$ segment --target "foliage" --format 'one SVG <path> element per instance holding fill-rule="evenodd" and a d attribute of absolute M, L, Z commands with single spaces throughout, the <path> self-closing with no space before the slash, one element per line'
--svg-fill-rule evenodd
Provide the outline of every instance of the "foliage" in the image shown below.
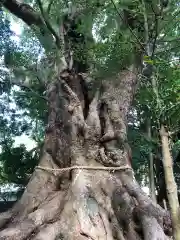
<path fill-rule="evenodd" d="M 13 149 L 12 145 L 9 146 L 4 144 L 5 146 L 3 147 L 2 152 L 0 156 L 0 161 L 2 165 L 1 170 L 1 177 L 4 181 L 5 182 L 16 183 L 16 184 L 25 186 L 27 183 L 33 171 L 35 166 L 36 166 L 39 155 L 39 154 L 32 155 L 32 152 L 27 151 L 25 146 L 23 145 L 18 146 L 20 147 L 14 147 Z"/>
<path fill-rule="evenodd" d="M 0 30 L 1 28 L 0 35 L 0 43 L 1 41 L 0 48 L 0 56 L 1 58 L 4 54 L 7 48 L 11 48 L 12 46 L 11 35 L 12 37 L 13 33 L 10 28 L 10 22 L 6 17 L 5 19 L 5 15 L 2 9 L 0 7 Z"/>

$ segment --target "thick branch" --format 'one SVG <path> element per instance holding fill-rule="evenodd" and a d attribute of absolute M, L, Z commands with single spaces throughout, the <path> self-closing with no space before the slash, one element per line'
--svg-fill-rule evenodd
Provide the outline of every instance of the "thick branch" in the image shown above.
<path fill-rule="evenodd" d="M 0 3 L 13 14 L 17 17 L 24 21 L 28 26 L 32 27 L 32 31 L 33 29 L 34 31 L 33 26 L 37 26 L 42 35 L 50 37 L 50 39 L 48 42 L 52 44 L 54 43 L 54 40 L 52 36 L 52 34 L 53 36 L 55 31 L 53 31 L 52 26 L 50 29 L 50 26 L 45 24 L 44 20 L 39 13 L 36 12 L 32 7 L 27 4 L 24 4 L 19 2 L 15 0 L 0 0 Z M 44 48 L 46 49 L 47 48 L 47 44 L 46 46 L 40 37 L 39 36 L 39 40 Z M 57 34 L 56 36 L 56 44 L 59 48 L 59 46 L 57 43 Z"/>
<path fill-rule="evenodd" d="M 27 25 L 31 26 L 33 24 L 37 26 L 45 25 L 44 24 L 43 19 L 41 17 L 32 7 L 27 4 L 24 4 L 19 2 L 15 0 L 0 0 L 0 4 L 1 2 L 3 6 L 16 16 L 24 21 Z"/>

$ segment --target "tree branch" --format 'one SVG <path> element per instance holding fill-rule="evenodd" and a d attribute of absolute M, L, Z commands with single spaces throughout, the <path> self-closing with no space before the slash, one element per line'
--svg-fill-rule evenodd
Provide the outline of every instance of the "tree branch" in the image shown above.
<path fill-rule="evenodd" d="M 51 8 L 52 5 L 54 1 L 55 0 L 51 0 L 47 8 L 47 12 L 49 15 Z"/>
<path fill-rule="evenodd" d="M 148 20 L 147 16 L 145 3 L 144 0 L 142 0 L 143 11 L 144 21 L 145 36 L 145 45 L 147 48 L 148 57 L 150 55 L 149 42 L 149 31 Z"/>
<path fill-rule="evenodd" d="M 22 88 L 26 88 L 27 89 L 35 96 L 44 100 L 48 102 L 48 98 L 44 97 L 45 96 L 40 95 L 35 91 L 31 88 L 25 85 L 21 84 L 15 84 L 18 86 Z"/>
<path fill-rule="evenodd" d="M 158 54 L 167 53 L 175 50 L 180 48 L 180 45 L 176 45 L 178 46 L 174 46 L 170 48 L 165 50 L 161 50 L 155 53 L 158 55 Z"/>
<path fill-rule="evenodd" d="M 44 11 L 41 0 L 37 0 L 38 5 L 41 12 L 41 14 L 47 27 L 51 33 L 52 33 L 56 40 L 56 44 L 59 48 L 60 46 L 60 39 L 58 35 L 54 29 L 53 28 L 46 16 L 46 13 Z"/>
<path fill-rule="evenodd" d="M 166 40 L 160 40 L 162 39 L 157 40 L 157 43 L 163 43 L 172 42 L 176 42 L 180 41 L 180 37 L 178 38 L 177 38 Z"/>
<path fill-rule="evenodd" d="M 39 94 L 30 87 L 25 84 L 21 83 L 22 82 L 12 81 L 11 79 L 10 83 L 13 85 L 15 85 L 21 88 L 25 88 L 29 90 L 33 95 L 46 101 L 48 101 L 48 99 L 44 96 L 39 95 Z"/>
<path fill-rule="evenodd" d="M 155 51 L 156 47 L 156 44 L 158 36 L 158 32 L 159 22 L 159 18 L 157 17 L 159 17 L 154 10 L 152 5 L 151 4 L 152 8 L 153 12 L 154 12 L 155 18 L 155 26 L 154 24 L 155 33 L 152 49 L 152 54 L 151 56 L 153 59 Z M 160 13 L 162 16 L 162 9 L 161 7 Z"/>
<path fill-rule="evenodd" d="M 24 4 L 19 2 L 15 0 L 0 0 L 0 3 L 7 9 L 16 16 L 21 19 L 29 26 L 33 25 L 40 26 L 44 25 L 44 22 L 42 18 L 32 7 L 27 4 Z"/>
<path fill-rule="evenodd" d="M 43 35 L 41 36 L 45 36 L 45 34 L 51 38 L 49 41 L 49 43 L 53 44 L 54 42 L 52 35 L 54 35 L 52 31 L 53 30 L 49 28 L 44 20 L 40 14 L 35 11 L 32 7 L 27 4 L 21 3 L 15 0 L 0 0 L 0 4 L 8 10 L 17 17 L 24 21 L 26 24 L 32 28 L 32 30 L 36 30 L 33 27 L 34 25 L 38 27 L 40 32 Z M 39 36 L 37 36 L 43 47 L 46 49 L 47 47 Z M 37 35 L 36 31 L 35 32 Z M 57 43 L 56 44 L 57 46 Z"/>
<path fill-rule="evenodd" d="M 130 25 L 128 23 L 127 26 L 130 31 L 135 38 L 137 42 L 141 48 L 141 49 L 145 51 L 143 52 L 146 52 L 146 50 L 141 42 L 134 32 Z M 121 20 L 123 20 L 123 18 L 116 5 L 114 1 L 115 0 L 111 0 L 111 2 L 113 5 L 115 9 Z"/>
<path fill-rule="evenodd" d="M 179 23 L 178 16 L 180 15 L 180 11 L 178 11 L 171 17 L 173 18 L 169 19 L 166 25 L 161 27 L 161 30 L 160 28 L 159 33 L 162 33 L 163 30 L 165 33 L 163 37 L 159 39 L 162 40 L 160 41 L 164 40 L 164 38 L 168 35 L 169 31 L 168 32 L 169 28 L 172 29 L 173 29 L 174 26 L 177 22 L 173 20 L 175 20 L 176 16 Z M 170 21 L 172 23 L 174 21 L 174 23 L 172 24 L 169 24 Z"/>

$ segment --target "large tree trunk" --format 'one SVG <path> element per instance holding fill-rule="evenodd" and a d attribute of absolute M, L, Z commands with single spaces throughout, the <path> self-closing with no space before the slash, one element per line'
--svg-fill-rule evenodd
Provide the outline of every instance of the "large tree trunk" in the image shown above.
<path fill-rule="evenodd" d="M 137 69 L 133 66 L 118 75 L 116 79 L 103 81 L 100 89 L 96 91 L 92 100 L 89 100 L 85 91 L 85 80 L 81 74 L 65 71 L 48 87 L 49 111 L 49 116 L 45 139 L 44 152 L 39 164 L 34 173 L 22 197 L 12 210 L 1 215 L 0 225 L 3 230 L 0 233 L 0 239 L 14 240 L 32 239 L 45 240 L 66 239 L 70 240 L 74 239 L 105 239 L 109 240 L 114 239 L 144 239 L 148 240 L 157 239 L 163 240 L 168 238 L 165 234 L 170 225 L 169 216 L 161 207 L 157 205 L 141 190 L 134 177 L 129 160 L 129 149 L 127 143 L 126 119 L 137 81 Z M 83 166 L 85 168 L 63 169 L 71 166 Z"/>
<path fill-rule="evenodd" d="M 85 75 L 79 72 L 86 72 L 86 64 L 76 61 L 68 58 L 72 45 L 68 45 L 68 32 L 63 39 L 65 51 L 69 53 L 65 58 L 69 67 L 58 73 L 56 78 L 48 85 L 47 94 L 49 109 L 49 115 L 42 157 L 29 182 L 22 197 L 12 210 L 0 215 L 0 240 L 48 240 L 62 239 L 71 240 L 83 240 L 87 239 L 98 240 L 133 240 L 137 239 L 154 240 L 170 239 L 166 236 L 170 230 L 170 221 L 169 214 L 146 195 L 135 180 L 130 161 L 130 150 L 127 140 L 127 116 L 137 83 L 139 71 L 138 66 L 140 61 L 136 58 L 131 66 L 112 79 L 102 81 L 101 86 L 97 89 L 93 97 L 89 98 Z M 5 1 L 6 7 L 9 1 Z"/>

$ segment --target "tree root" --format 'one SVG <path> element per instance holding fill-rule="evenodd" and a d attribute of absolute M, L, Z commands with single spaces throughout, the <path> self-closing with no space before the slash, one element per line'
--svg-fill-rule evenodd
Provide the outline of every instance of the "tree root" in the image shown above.
<path fill-rule="evenodd" d="M 62 194 L 62 192 L 57 192 L 49 202 L 46 202 L 41 205 L 40 205 L 38 209 L 31 213 L 25 218 L 23 220 L 13 219 L 13 221 L 9 223 L 6 229 L 0 232 L 0 239 L 8 239 L 6 240 L 17 239 L 22 240 L 27 238 L 28 237 L 39 228 L 45 224 L 49 223 L 52 221 L 56 221 L 57 217 L 61 212 L 64 206 L 65 197 L 66 193 Z"/>
<path fill-rule="evenodd" d="M 146 196 L 141 190 L 137 183 L 133 182 L 127 173 L 119 173 L 121 181 L 117 181 L 117 176 L 108 172 L 94 172 L 94 175 L 89 174 L 88 170 L 83 171 L 79 170 L 75 170 L 73 177 L 77 181 L 72 181 L 72 185 L 66 193 L 58 192 L 51 196 L 33 212 L 28 214 L 22 221 L 14 220 L 8 224 L 6 229 L 0 232 L 0 240 L 23 240 L 27 239 L 34 240 L 43 240 L 47 239 L 52 240 L 59 239 L 78 240 L 95 239 L 104 240 L 143 240 L 165 240 L 170 239 L 165 235 L 164 226 L 164 217 L 168 215 L 162 208 L 154 204 L 151 199 Z M 107 183 L 106 178 L 109 184 L 107 189 Z M 126 178 L 126 185 L 124 181 Z"/>
<path fill-rule="evenodd" d="M 0 229 L 5 226 L 12 217 L 13 216 L 13 212 L 14 211 L 10 210 L 9 211 L 1 213 L 0 218 Z"/>
<path fill-rule="evenodd" d="M 130 195 L 131 196 L 135 198 L 138 203 L 138 207 L 137 207 L 139 212 L 146 213 L 146 215 L 152 216 L 157 219 L 158 223 L 163 227 L 163 226 L 168 229 L 170 230 L 171 224 L 170 215 L 167 211 L 162 208 L 157 204 L 152 201 L 152 199 L 147 196 L 140 187 L 138 183 L 134 180 L 135 181 L 129 181 L 129 178 L 124 174 L 122 172 L 120 177 L 122 181 L 123 185 L 127 190 Z"/>

